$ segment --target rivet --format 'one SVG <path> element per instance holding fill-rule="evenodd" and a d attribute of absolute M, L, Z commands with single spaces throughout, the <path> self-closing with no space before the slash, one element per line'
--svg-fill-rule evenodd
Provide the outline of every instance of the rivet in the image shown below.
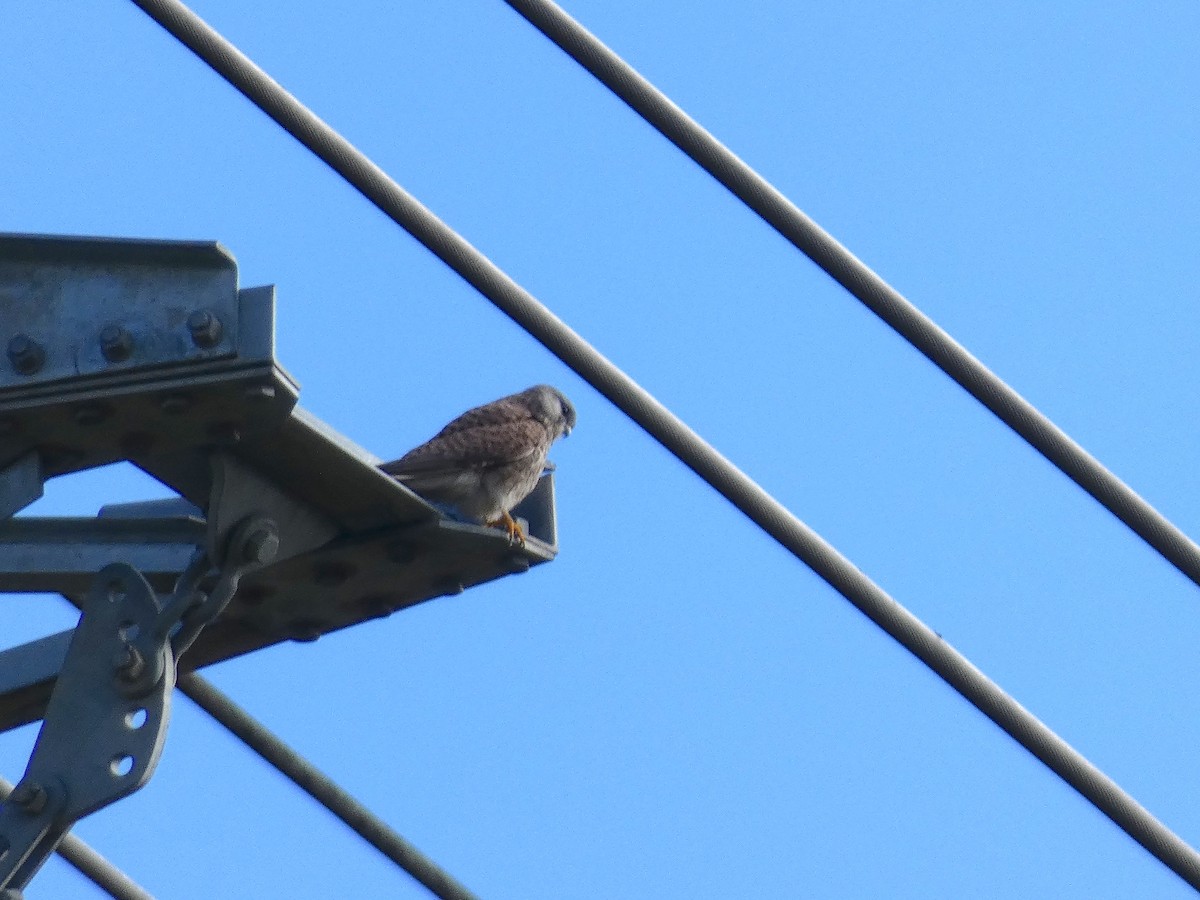
<path fill-rule="evenodd" d="M 101 330 L 99 336 L 100 347 L 103 355 L 109 362 L 121 362 L 129 359 L 133 351 L 134 344 L 132 335 L 124 328 L 118 325 L 110 324 Z"/>
<path fill-rule="evenodd" d="M 304 642 L 306 643 L 315 641 L 323 634 L 323 630 L 320 624 L 312 620 L 300 620 L 290 625 L 288 632 L 290 639 L 297 642 Z"/>
<path fill-rule="evenodd" d="M 212 348 L 220 342 L 223 330 L 221 320 L 208 309 L 201 309 L 193 312 L 187 318 L 187 327 L 195 345 L 201 348 Z"/>
<path fill-rule="evenodd" d="M 45 360 L 45 351 L 40 345 L 27 335 L 23 334 L 17 334 L 10 339 L 7 348 L 7 353 L 14 370 L 23 375 L 33 375 L 41 369 Z"/>
<path fill-rule="evenodd" d="M 376 618 L 382 618 L 394 612 L 402 603 L 397 596 L 390 594 L 371 594 L 358 598 L 353 604 L 366 615 Z"/>

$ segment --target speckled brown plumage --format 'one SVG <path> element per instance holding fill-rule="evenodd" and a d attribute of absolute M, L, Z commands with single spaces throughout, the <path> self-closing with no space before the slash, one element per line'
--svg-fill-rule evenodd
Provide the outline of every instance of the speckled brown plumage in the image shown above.
<path fill-rule="evenodd" d="M 463 413 L 425 443 L 380 468 L 426 499 L 450 507 L 463 516 L 488 524 L 503 524 L 514 539 L 523 539 L 508 513 L 531 492 L 545 467 L 550 446 L 559 437 L 570 433 L 576 419 L 574 408 L 561 392 L 549 386 L 539 385 Z"/>

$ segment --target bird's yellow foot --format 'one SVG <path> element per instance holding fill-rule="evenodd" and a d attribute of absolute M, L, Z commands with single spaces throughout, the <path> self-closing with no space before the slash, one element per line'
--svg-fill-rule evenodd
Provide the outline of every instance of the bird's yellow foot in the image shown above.
<path fill-rule="evenodd" d="M 510 544 L 518 544 L 523 547 L 526 542 L 525 535 L 520 525 L 508 512 L 504 512 L 500 518 L 486 524 L 490 527 L 499 527 L 504 528 L 508 535 Z"/>

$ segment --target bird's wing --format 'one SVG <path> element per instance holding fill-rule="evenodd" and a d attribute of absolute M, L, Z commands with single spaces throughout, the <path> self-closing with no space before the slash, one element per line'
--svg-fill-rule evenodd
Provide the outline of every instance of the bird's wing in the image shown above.
<path fill-rule="evenodd" d="M 454 421 L 428 442 L 414 449 L 399 459 L 382 465 L 382 470 L 396 477 L 433 476 L 505 466 L 530 457 L 541 451 L 546 442 L 546 431 L 543 425 L 527 415 L 520 418 L 508 416 L 497 422 L 495 416 L 489 416 L 493 421 L 463 421 L 488 408 L 484 407 L 465 414 Z"/>

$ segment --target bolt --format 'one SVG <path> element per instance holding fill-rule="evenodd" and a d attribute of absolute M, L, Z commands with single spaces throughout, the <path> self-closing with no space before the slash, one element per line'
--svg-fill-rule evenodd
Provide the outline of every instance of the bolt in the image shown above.
<path fill-rule="evenodd" d="M 290 639 L 297 642 L 304 642 L 306 643 L 315 641 L 325 633 L 320 623 L 312 620 L 300 620 L 290 625 L 289 632 Z"/>
<path fill-rule="evenodd" d="M 193 312 L 188 316 L 186 324 L 195 345 L 201 348 L 212 348 L 220 342 L 223 330 L 221 320 L 207 309 L 201 309 Z"/>
<path fill-rule="evenodd" d="M 280 536 L 273 526 L 264 523 L 252 529 L 245 537 L 242 544 L 242 553 L 244 561 L 264 565 L 274 559 L 280 547 Z"/>
<path fill-rule="evenodd" d="M 124 328 L 115 324 L 106 325 L 100 332 L 99 337 L 101 351 L 106 360 L 110 362 L 121 362 L 129 359 L 133 352 L 134 344 L 132 335 Z"/>
<path fill-rule="evenodd" d="M 378 618 L 385 617 L 401 607 L 403 602 L 400 598 L 392 594 L 371 594 L 360 598 L 355 601 L 355 606 L 365 614 L 371 617 Z"/>
<path fill-rule="evenodd" d="M 113 655 L 112 666 L 118 677 L 125 681 L 130 682 L 136 681 L 145 670 L 145 661 L 137 648 L 130 644 L 126 644 Z"/>
<path fill-rule="evenodd" d="M 10 339 L 7 348 L 8 357 L 15 371 L 26 376 L 33 375 L 41 369 L 45 360 L 45 352 L 40 345 L 25 334 L 18 334 Z"/>
<path fill-rule="evenodd" d="M 23 810 L 30 815 L 39 815 L 45 807 L 48 800 L 47 792 L 41 785 L 35 782 L 22 782 L 15 787 L 9 796 L 9 801 Z"/>

